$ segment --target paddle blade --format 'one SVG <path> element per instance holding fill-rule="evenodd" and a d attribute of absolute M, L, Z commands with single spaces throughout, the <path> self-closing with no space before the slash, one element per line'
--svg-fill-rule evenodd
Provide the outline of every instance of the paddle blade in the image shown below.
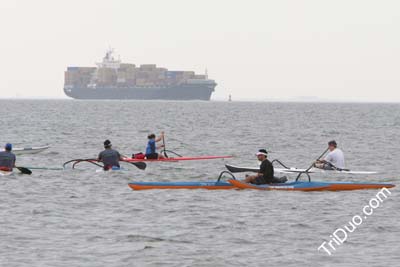
<path fill-rule="evenodd" d="M 141 170 L 145 170 L 147 166 L 147 164 L 143 162 L 128 162 L 131 164 L 135 166 L 139 169 Z"/>
<path fill-rule="evenodd" d="M 31 175 L 32 173 L 33 172 L 29 169 L 24 167 L 15 167 L 23 174 Z"/>

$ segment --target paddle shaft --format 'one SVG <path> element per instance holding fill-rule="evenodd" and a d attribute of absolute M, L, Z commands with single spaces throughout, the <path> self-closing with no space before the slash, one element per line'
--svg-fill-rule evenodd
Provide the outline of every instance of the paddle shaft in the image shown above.
<path fill-rule="evenodd" d="M 167 159 L 168 157 L 166 150 L 165 139 L 164 135 L 162 136 L 163 146 L 164 155 Z"/>
<path fill-rule="evenodd" d="M 311 167 L 307 168 L 305 172 L 309 172 L 309 171 L 314 165 L 315 161 L 317 161 L 323 156 L 324 156 L 329 149 L 329 148 L 330 147 L 326 148 L 322 154 L 314 161 L 313 162 L 310 166 Z"/>

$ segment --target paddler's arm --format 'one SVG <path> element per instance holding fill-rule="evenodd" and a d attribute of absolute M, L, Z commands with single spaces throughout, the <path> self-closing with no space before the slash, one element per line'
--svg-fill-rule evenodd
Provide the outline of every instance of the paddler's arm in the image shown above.
<path fill-rule="evenodd" d="M 159 149 L 165 147 L 163 146 L 165 145 L 160 145 L 155 148 Z"/>
<path fill-rule="evenodd" d="M 246 179 L 247 178 L 255 179 L 255 178 L 263 176 L 263 174 L 262 173 L 258 173 L 254 175 L 246 175 Z"/>
<path fill-rule="evenodd" d="M 155 139 L 155 142 L 159 142 L 162 141 L 165 135 L 164 132 L 161 132 L 159 137 Z"/>
<path fill-rule="evenodd" d="M 322 159 L 317 160 L 320 162 L 318 163 L 328 163 L 332 162 L 332 152 L 330 152 Z"/>
<path fill-rule="evenodd" d="M 127 159 L 129 158 L 123 155 L 121 155 L 118 151 L 119 161 L 123 161 Z"/>
<path fill-rule="evenodd" d="M 251 175 L 246 175 L 244 182 L 249 183 L 253 182 L 255 179 L 263 175 L 260 173 L 255 174 L 257 175 L 253 175 L 249 176 Z"/>
<path fill-rule="evenodd" d="M 331 158 L 329 153 L 325 158 L 321 159 L 319 159 L 315 162 L 318 163 L 325 163 L 330 162 Z"/>

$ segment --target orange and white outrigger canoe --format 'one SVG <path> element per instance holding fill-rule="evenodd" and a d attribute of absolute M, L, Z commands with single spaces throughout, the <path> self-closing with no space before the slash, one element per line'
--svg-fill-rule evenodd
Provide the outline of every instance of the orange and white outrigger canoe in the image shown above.
<path fill-rule="evenodd" d="M 133 182 L 128 185 L 134 190 L 164 189 L 201 189 L 216 190 L 239 189 L 273 190 L 292 191 L 334 191 L 353 190 L 370 189 L 391 188 L 395 186 L 394 184 L 386 183 L 368 183 L 346 182 L 315 182 L 309 181 L 305 182 L 301 181 L 286 183 L 271 184 L 257 185 L 246 183 L 242 181 L 234 179 L 231 179 L 226 182 L 225 181 L 207 182 Z"/>
<path fill-rule="evenodd" d="M 297 181 L 289 183 L 272 184 L 256 185 L 247 183 L 235 179 L 231 179 L 227 181 L 237 188 L 244 189 L 269 190 L 274 190 L 297 191 L 338 191 L 355 190 L 372 189 L 391 188 L 395 186 L 394 184 L 386 183 L 370 183 L 348 182 L 317 182 L 309 181 L 305 182 L 301 181 Z"/>

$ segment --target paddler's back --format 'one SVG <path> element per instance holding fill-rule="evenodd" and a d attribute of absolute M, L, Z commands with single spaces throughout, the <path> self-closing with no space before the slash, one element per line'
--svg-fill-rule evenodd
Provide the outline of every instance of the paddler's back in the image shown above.
<path fill-rule="evenodd" d="M 11 152 L 7 151 L 3 151 L 1 152 L 0 153 L 0 167 L 2 167 L 13 168 L 16 160 L 16 156 Z"/>
<path fill-rule="evenodd" d="M 105 166 L 119 166 L 120 153 L 118 151 L 111 149 L 106 149 L 99 154 L 99 159 L 103 162 Z"/>

